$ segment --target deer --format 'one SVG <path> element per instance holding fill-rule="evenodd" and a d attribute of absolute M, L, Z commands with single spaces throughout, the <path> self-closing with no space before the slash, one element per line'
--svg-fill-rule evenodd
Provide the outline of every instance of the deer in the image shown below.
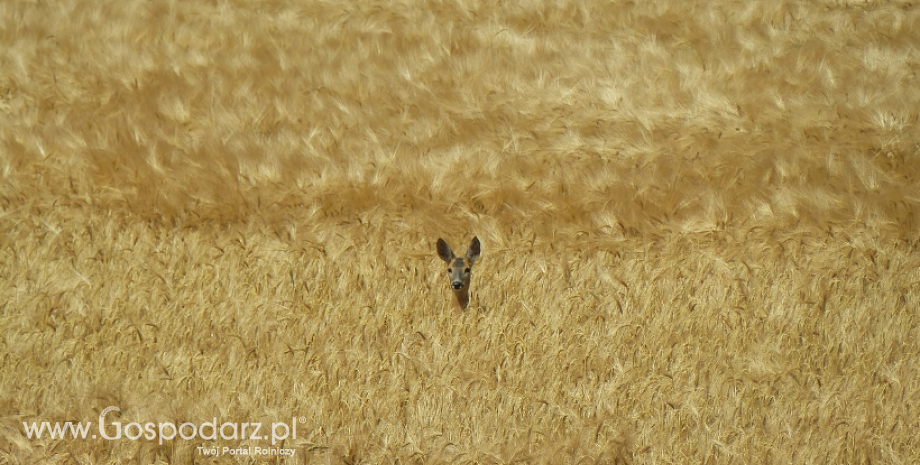
<path fill-rule="evenodd" d="M 447 263 L 447 273 L 450 280 L 450 287 L 454 294 L 457 307 L 462 311 L 468 307 L 470 300 L 470 296 L 469 292 L 471 277 L 471 269 L 480 256 L 481 249 L 480 242 L 477 237 L 474 237 L 471 242 L 464 257 L 459 257 L 454 254 L 450 247 L 443 239 L 439 238 L 437 242 L 437 252 L 439 257 Z"/>

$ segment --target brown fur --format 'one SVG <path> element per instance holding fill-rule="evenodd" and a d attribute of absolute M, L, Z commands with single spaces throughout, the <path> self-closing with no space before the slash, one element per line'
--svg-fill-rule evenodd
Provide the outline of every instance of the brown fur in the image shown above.
<path fill-rule="evenodd" d="M 471 270 L 475 263 L 479 259 L 481 251 L 479 238 L 474 237 L 469 246 L 466 255 L 462 257 L 457 257 L 453 252 L 449 246 L 443 239 L 439 238 L 437 242 L 437 252 L 440 258 L 448 265 L 447 272 L 452 291 L 455 297 L 455 302 L 460 310 L 464 310 L 469 306 L 470 298 Z"/>

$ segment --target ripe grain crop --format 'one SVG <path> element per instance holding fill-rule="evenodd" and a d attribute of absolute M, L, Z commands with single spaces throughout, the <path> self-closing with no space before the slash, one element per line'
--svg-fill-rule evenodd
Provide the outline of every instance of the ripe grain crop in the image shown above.
<path fill-rule="evenodd" d="M 0 463 L 223 463 L 846 464 L 920 463 L 920 8 L 902 1 L 564 1 L 550 2 L 105 0 L 96 2 L 7 0 L 0 10 Z M 209 455 L 203 449 L 271 447 L 268 438 L 118 439 L 29 436 L 24 424 L 94 421 L 109 406 L 108 431 L 117 423 L 295 423 L 297 430 L 275 446 L 293 449 L 295 456 Z M 458 311 L 434 243 L 467 244 L 474 235 L 482 241 L 468 309 Z"/>

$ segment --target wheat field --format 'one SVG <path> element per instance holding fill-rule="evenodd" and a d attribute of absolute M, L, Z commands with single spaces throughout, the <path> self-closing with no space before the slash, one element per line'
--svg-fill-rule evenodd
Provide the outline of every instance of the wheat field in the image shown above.
<path fill-rule="evenodd" d="M 6 0 L 0 8 L 0 464 L 218 463 L 355 464 L 920 464 L 920 7 L 900 1 L 443 1 Z M 96 421 L 112 405 L 104 430 L 145 422 L 202 425 L 199 437 L 169 439 L 29 436 L 28 424 Z M 482 256 L 473 270 L 473 302 L 465 312 L 456 309 L 435 243 L 440 236 L 461 251 L 474 235 L 482 241 Z M 204 422 L 287 424 L 297 429 L 278 443 L 242 434 L 206 439 Z M 207 449 L 291 448 L 294 456 L 210 455 Z"/>

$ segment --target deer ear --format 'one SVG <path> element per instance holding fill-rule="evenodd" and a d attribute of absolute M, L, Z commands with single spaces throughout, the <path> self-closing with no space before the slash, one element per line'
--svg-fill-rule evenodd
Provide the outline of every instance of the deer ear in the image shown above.
<path fill-rule="evenodd" d="M 446 262 L 450 263 L 454 255 L 452 251 L 449 246 L 443 239 L 439 238 L 437 242 L 437 252 L 439 257 Z"/>
<path fill-rule="evenodd" d="M 474 262 L 478 260 L 481 252 L 481 246 L 477 236 L 472 239 L 467 252 L 467 258 L 471 266 Z"/>

